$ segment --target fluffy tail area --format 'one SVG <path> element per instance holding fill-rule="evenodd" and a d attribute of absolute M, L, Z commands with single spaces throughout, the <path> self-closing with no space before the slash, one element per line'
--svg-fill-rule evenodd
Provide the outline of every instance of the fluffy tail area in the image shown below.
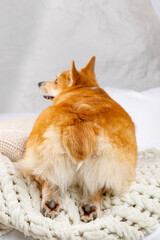
<path fill-rule="evenodd" d="M 62 144 L 68 154 L 69 155 L 77 161 L 77 162 L 82 161 L 86 159 L 93 153 L 96 143 L 96 136 L 98 131 L 96 127 L 91 123 L 85 122 L 81 122 L 81 123 L 65 127 L 63 130 L 62 135 Z"/>

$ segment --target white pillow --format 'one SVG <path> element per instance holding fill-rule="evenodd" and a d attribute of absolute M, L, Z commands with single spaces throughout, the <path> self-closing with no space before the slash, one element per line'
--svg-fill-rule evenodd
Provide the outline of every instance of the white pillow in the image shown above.
<path fill-rule="evenodd" d="M 8 157 L 13 161 L 16 161 L 22 158 L 24 152 L 25 146 L 26 141 L 31 131 L 35 121 L 37 117 L 35 116 L 29 116 L 31 117 L 19 118 L 15 119 L 11 119 L 1 122 L 0 123 L 0 152 L 7 156 Z"/>
<path fill-rule="evenodd" d="M 160 150 L 160 88 L 151 89 L 141 92 L 139 92 L 131 90 L 122 89 L 110 88 L 108 87 L 104 90 L 116 101 L 129 113 L 132 118 L 132 119 L 136 126 L 136 133 L 138 148 L 159 148 Z"/>

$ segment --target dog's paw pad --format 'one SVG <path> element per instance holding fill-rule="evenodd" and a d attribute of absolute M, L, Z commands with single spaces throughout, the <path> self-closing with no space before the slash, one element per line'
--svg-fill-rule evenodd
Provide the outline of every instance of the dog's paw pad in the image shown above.
<path fill-rule="evenodd" d="M 51 209 L 52 210 L 56 208 L 57 202 L 53 200 L 49 200 L 51 201 L 46 201 L 46 203 L 45 203 L 47 207 Z"/>
<path fill-rule="evenodd" d="M 46 210 L 47 209 L 43 207 L 41 211 L 43 215 L 45 214 Z"/>
<path fill-rule="evenodd" d="M 80 217 L 82 221 L 87 222 L 94 220 L 97 218 L 97 207 L 94 205 L 86 203 L 82 203 L 80 207 Z"/>
<path fill-rule="evenodd" d="M 83 210 L 86 215 L 88 215 L 97 209 L 96 208 L 94 205 L 87 204 L 83 204 L 82 207 Z"/>
<path fill-rule="evenodd" d="M 60 210 L 60 204 L 54 200 L 52 199 L 53 200 L 48 200 L 41 204 L 41 213 L 46 217 L 53 218 L 58 215 L 58 214 Z"/>

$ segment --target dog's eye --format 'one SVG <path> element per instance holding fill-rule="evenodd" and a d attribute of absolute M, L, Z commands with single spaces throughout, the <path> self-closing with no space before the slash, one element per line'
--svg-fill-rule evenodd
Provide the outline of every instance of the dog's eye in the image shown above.
<path fill-rule="evenodd" d="M 56 78 L 55 83 L 56 85 L 58 82 Z"/>

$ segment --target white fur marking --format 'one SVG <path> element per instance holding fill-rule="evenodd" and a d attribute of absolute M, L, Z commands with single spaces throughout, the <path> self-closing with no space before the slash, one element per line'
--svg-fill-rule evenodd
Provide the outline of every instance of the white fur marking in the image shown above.
<path fill-rule="evenodd" d="M 45 93 L 44 92 L 44 96 L 48 96 L 55 97 L 60 93 L 60 90 L 52 90 L 52 91 Z"/>
<path fill-rule="evenodd" d="M 96 90 L 98 88 L 96 87 L 86 87 L 93 90 Z"/>
<path fill-rule="evenodd" d="M 81 160 L 81 162 L 77 164 L 76 172 L 80 169 L 84 162 L 85 161 L 82 162 Z"/>

